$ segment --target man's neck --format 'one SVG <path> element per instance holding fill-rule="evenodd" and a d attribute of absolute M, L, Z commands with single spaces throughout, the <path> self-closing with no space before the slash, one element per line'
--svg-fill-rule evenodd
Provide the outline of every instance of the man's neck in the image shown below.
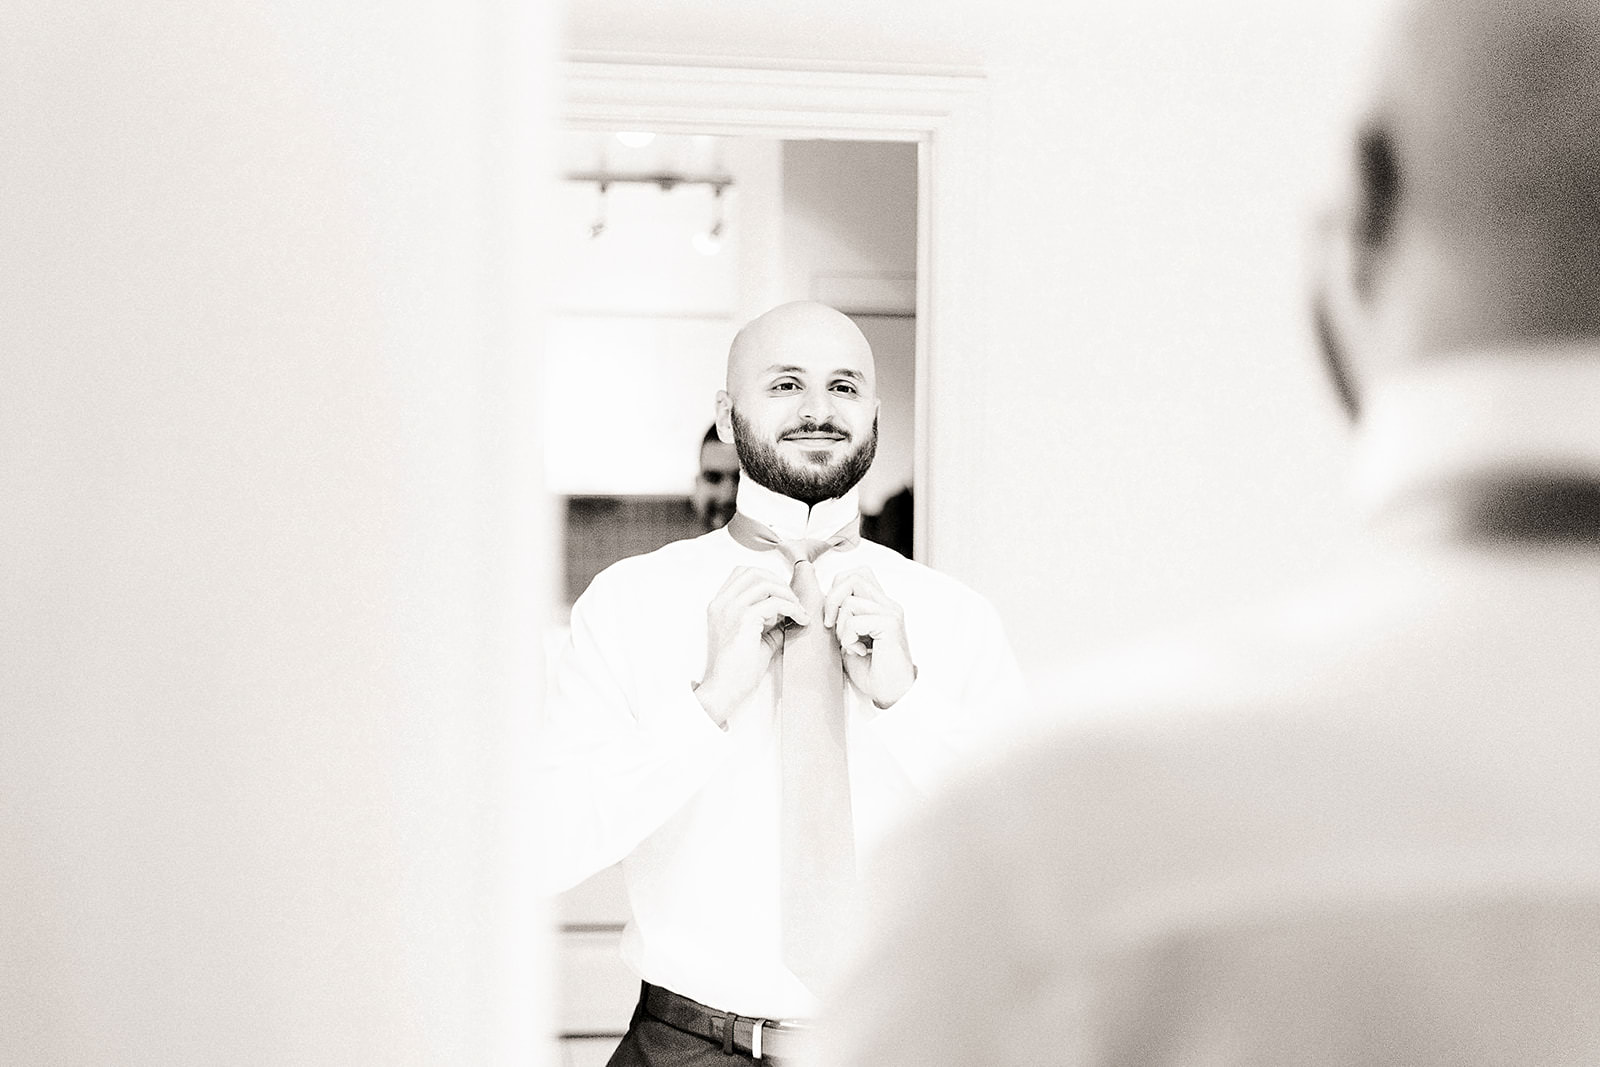
<path fill-rule="evenodd" d="M 737 510 L 770 529 L 783 540 L 792 540 L 828 537 L 859 516 L 858 489 L 854 487 L 842 496 L 808 505 L 803 501 L 788 497 L 762 486 L 746 475 L 740 479 L 737 500 Z"/>
<path fill-rule="evenodd" d="M 1373 387 L 1358 427 L 1353 484 L 1360 504 L 1370 517 L 1386 522 L 1407 517 L 1416 507 L 1440 498 L 1473 500 L 1486 483 L 1600 482 L 1600 427 L 1591 410 L 1592 398 L 1600 389 L 1600 345 L 1546 345 L 1513 352 L 1463 353 L 1396 373 Z"/>

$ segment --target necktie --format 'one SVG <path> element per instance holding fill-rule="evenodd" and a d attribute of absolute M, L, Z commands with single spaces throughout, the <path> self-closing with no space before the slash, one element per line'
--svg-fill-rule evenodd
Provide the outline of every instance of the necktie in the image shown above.
<path fill-rule="evenodd" d="M 806 986 L 817 990 L 834 969 L 840 930 L 854 889 L 855 855 L 846 742 L 845 675 L 837 639 L 822 623 L 823 598 L 812 562 L 830 549 L 853 547 L 858 541 L 856 520 L 827 539 L 782 542 L 769 530 L 740 513 L 727 526 L 734 539 L 749 548 L 779 550 L 794 566 L 790 585 L 811 620 L 806 626 L 790 625 L 784 631 L 780 650 L 778 711 L 781 771 L 781 809 L 780 826 L 782 947 L 785 964 Z"/>

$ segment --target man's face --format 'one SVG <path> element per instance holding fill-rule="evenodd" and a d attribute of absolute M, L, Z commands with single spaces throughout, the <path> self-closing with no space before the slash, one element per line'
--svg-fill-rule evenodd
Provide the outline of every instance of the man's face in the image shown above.
<path fill-rule="evenodd" d="M 735 446 L 719 441 L 709 441 L 702 446 L 699 472 L 696 478 L 692 502 L 695 513 L 707 531 L 721 528 L 730 520 L 735 510 L 738 481 L 740 468 Z"/>
<path fill-rule="evenodd" d="M 820 304 L 799 303 L 782 306 L 756 320 L 737 337 L 730 355 L 727 389 L 718 398 L 720 431 L 734 440 L 745 476 L 770 489 L 810 505 L 843 495 L 864 476 L 876 453 L 878 404 L 872 350 L 856 326 L 845 316 Z"/>
<path fill-rule="evenodd" d="M 726 398 L 734 440 L 745 474 L 770 490 L 809 505 L 844 495 L 865 476 L 878 449 L 878 399 L 872 372 L 872 352 L 846 319 L 842 326 L 832 322 L 804 324 L 766 342 L 746 361 Z"/>

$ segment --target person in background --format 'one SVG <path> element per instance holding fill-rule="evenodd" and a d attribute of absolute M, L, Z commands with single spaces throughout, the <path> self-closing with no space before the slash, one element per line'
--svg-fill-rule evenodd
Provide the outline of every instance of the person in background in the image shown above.
<path fill-rule="evenodd" d="M 914 542 L 913 531 L 914 501 L 912 487 L 905 486 L 887 498 L 876 515 L 863 515 L 862 536 L 885 545 L 908 557 L 912 555 Z"/>
<path fill-rule="evenodd" d="M 735 445 L 721 440 L 715 423 L 706 432 L 700 448 L 699 468 L 690 500 L 694 515 L 706 531 L 721 529 L 734 515 L 739 476 L 739 462 Z"/>
<path fill-rule="evenodd" d="M 1600 7 L 1591 0 L 1418 0 L 1399 11 L 1353 145 L 1353 183 L 1331 227 L 1315 306 L 1329 357 L 1357 419 L 1358 485 L 1383 551 L 1323 588 L 1184 640 L 1082 672 L 1053 701 L 1069 719 L 950 791 L 882 852 L 861 950 L 825 1013 L 828 1067 L 1169 1064 L 1246 1065 L 1544 1065 L 1600 1063 L 1600 377 Z"/>
<path fill-rule="evenodd" d="M 725 527 L 613 565 L 598 575 L 573 607 L 569 642 L 553 671 L 535 777 L 545 819 L 543 883 L 555 893 L 620 860 L 632 914 L 623 936 L 624 959 L 642 980 L 640 1001 L 611 1065 L 727 1064 L 731 1057 L 791 1064 L 808 1046 L 817 999 L 835 973 L 853 904 L 856 862 L 894 820 L 985 745 L 1022 700 L 1021 677 L 995 611 L 985 599 L 955 580 L 859 537 L 858 485 L 876 454 L 878 404 L 873 353 L 856 325 L 832 308 L 806 302 L 781 305 L 743 327 L 730 349 L 725 389 L 716 397 L 718 439 L 735 447 L 742 469 L 733 519 Z"/>

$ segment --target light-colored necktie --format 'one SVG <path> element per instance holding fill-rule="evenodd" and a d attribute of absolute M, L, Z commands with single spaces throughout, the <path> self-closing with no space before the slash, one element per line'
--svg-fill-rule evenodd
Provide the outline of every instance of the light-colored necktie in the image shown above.
<path fill-rule="evenodd" d="M 823 599 L 812 562 L 832 548 L 848 549 L 858 543 L 858 519 L 826 539 L 783 542 L 769 529 L 738 512 L 727 528 L 736 541 L 750 548 L 779 551 L 794 565 L 790 586 L 809 616 L 808 626 L 789 625 L 783 632 L 778 696 L 782 795 L 780 828 L 782 949 L 785 964 L 806 985 L 816 991 L 834 972 L 841 928 L 855 889 L 855 852 L 846 740 L 845 674 L 837 638 L 823 625 Z"/>

